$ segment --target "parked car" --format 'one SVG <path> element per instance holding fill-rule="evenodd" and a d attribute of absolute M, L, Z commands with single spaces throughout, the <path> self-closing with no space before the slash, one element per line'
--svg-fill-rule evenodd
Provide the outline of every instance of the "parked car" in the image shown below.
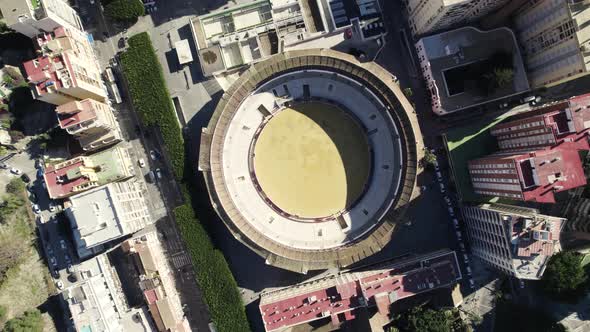
<path fill-rule="evenodd" d="M 64 285 L 62 281 L 61 280 L 57 280 L 56 285 L 59 290 L 60 288 L 60 290 L 64 288 Z"/>
<path fill-rule="evenodd" d="M 156 176 L 158 179 L 162 179 L 162 173 L 161 169 L 157 168 L 155 171 Z"/>
<path fill-rule="evenodd" d="M 452 201 L 451 200 L 448 196 L 444 196 L 444 199 L 448 206 L 451 206 L 452 205 Z"/>
<path fill-rule="evenodd" d="M 8 169 L 9 167 L 9 165 L 4 163 L 0 163 L 0 169 Z"/>
<path fill-rule="evenodd" d="M 60 243 L 60 246 L 62 250 L 66 250 L 67 248 L 67 246 L 64 239 L 61 239 L 59 243 Z"/>
<path fill-rule="evenodd" d="M 521 289 L 525 288 L 525 284 L 523 280 L 521 279 L 519 279 L 519 286 Z"/>
<path fill-rule="evenodd" d="M 149 171 L 146 175 L 147 181 L 153 183 L 155 182 L 155 175 L 153 171 Z"/>
<path fill-rule="evenodd" d="M 50 212 L 55 212 L 57 209 L 54 203 L 50 202 L 48 206 Z"/>
<path fill-rule="evenodd" d="M 57 265 L 57 261 L 55 257 L 50 257 L 49 260 L 52 266 L 56 267 Z"/>
<path fill-rule="evenodd" d="M 150 157 L 152 160 L 156 160 L 158 159 L 158 155 L 156 151 L 155 150 L 151 150 L 149 153 Z"/>
<path fill-rule="evenodd" d="M 41 167 L 42 167 L 42 161 L 40 159 L 36 159 L 35 162 L 35 168 L 38 169 Z"/>
<path fill-rule="evenodd" d="M 47 253 L 50 257 L 51 256 L 53 255 L 53 251 L 52 247 L 48 244 L 46 248 L 47 249 Z"/>
<path fill-rule="evenodd" d="M 463 254 L 464 261 L 467 265 L 469 262 L 469 260 L 467 255 L 465 254 Z"/>
<path fill-rule="evenodd" d="M 30 181 L 30 177 L 26 174 L 22 174 L 21 176 L 21 180 L 26 183 L 29 183 Z"/>
<path fill-rule="evenodd" d="M 466 249 L 464 244 L 462 243 L 464 242 L 459 242 L 459 245 L 462 251 L 466 251 L 464 250 Z"/>
<path fill-rule="evenodd" d="M 475 289 L 475 284 L 473 280 L 474 279 L 469 279 L 469 284 L 472 289 Z"/>
<path fill-rule="evenodd" d="M 145 166 L 145 162 L 143 158 L 141 159 L 139 159 L 138 162 L 139 167 L 143 168 Z"/>
<path fill-rule="evenodd" d="M 53 277 L 57 279 L 58 278 L 60 277 L 59 272 L 57 269 L 53 269 L 52 271 L 51 269 L 51 273 Z"/>
<path fill-rule="evenodd" d="M 44 172 L 43 168 L 39 168 L 38 170 L 37 168 L 37 172 L 36 175 L 37 179 L 41 179 L 39 180 L 43 179 Z"/>
<path fill-rule="evenodd" d="M 454 210 L 453 208 L 449 206 L 448 209 L 449 215 L 452 217 L 454 217 Z"/>
<path fill-rule="evenodd" d="M 66 262 L 66 264 L 71 264 L 72 261 L 71 260 L 70 256 L 67 254 L 64 255 L 64 259 Z"/>
<path fill-rule="evenodd" d="M 421 192 L 425 192 L 427 189 L 427 187 L 423 185 L 423 186 L 420 187 L 421 191 Z"/>
<path fill-rule="evenodd" d="M 74 266 L 73 268 L 72 264 L 68 264 L 66 269 L 67 273 L 73 273 L 74 271 Z"/>
<path fill-rule="evenodd" d="M 37 215 L 36 218 L 36 223 L 39 224 L 43 224 L 44 222 L 42 215 Z"/>
<path fill-rule="evenodd" d="M 455 217 L 453 220 L 453 223 L 456 229 L 457 228 L 458 230 L 459 226 L 459 223 L 457 219 Z"/>
<path fill-rule="evenodd" d="M 460 231 L 456 231 L 456 234 L 459 241 L 463 240 L 462 239 L 462 236 Z"/>
<path fill-rule="evenodd" d="M 29 197 L 30 199 L 33 203 L 37 203 L 38 202 L 38 198 L 37 195 L 33 192 L 31 192 Z"/>
<path fill-rule="evenodd" d="M 436 171 L 436 176 L 439 181 L 442 181 L 442 175 L 440 171 Z"/>
<path fill-rule="evenodd" d="M 471 268 L 468 266 L 466 266 L 466 270 L 468 275 L 471 276 L 472 275 Z"/>
<path fill-rule="evenodd" d="M 440 192 L 444 194 L 445 192 L 445 188 L 444 184 L 440 183 L 439 182 Z"/>
<path fill-rule="evenodd" d="M 37 204 L 33 204 L 32 207 L 32 209 L 35 214 L 39 214 L 40 213 L 40 209 L 38 205 Z"/>
<path fill-rule="evenodd" d="M 12 167 L 14 168 L 11 168 L 10 172 L 16 175 L 21 175 L 22 173 L 23 172 L 19 169 Z"/>
<path fill-rule="evenodd" d="M 529 97 L 525 97 L 520 100 L 520 101 L 522 104 L 529 103 L 535 100 L 536 98 L 536 96 L 527 96 Z"/>

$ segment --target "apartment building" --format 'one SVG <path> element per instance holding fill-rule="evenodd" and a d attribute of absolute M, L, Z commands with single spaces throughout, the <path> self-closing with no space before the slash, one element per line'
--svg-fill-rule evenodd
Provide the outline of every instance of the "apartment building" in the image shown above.
<path fill-rule="evenodd" d="M 560 240 L 560 233 L 567 219 L 539 214 L 537 210 L 523 207 L 499 204 L 485 204 L 478 206 L 466 206 L 462 208 L 462 212 L 472 254 L 491 266 L 509 275 L 522 279 L 537 280 L 541 278 L 550 257 L 555 253 L 561 250 Z"/>
<path fill-rule="evenodd" d="M 48 165 L 45 169 L 44 179 L 50 199 L 63 199 L 82 192 L 102 186 L 109 183 L 129 179 L 135 175 L 135 170 L 127 148 L 121 147 L 114 147 L 114 148 L 99 152 L 89 156 L 79 156 L 60 163 Z"/>
<path fill-rule="evenodd" d="M 264 59 L 269 56 L 289 49 L 322 47 L 327 48 L 351 40 L 365 41 L 377 39 L 386 33 L 378 1 L 374 0 L 259 0 L 231 7 L 192 19 L 191 26 L 203 72 L 208 76 L 220 74 Z M 309 42 L 313 44 L 302 45 Z"/>
<path fill-rule="evenodd" d="M 508 117 L 490 129 L 490 134 L 495 137 L 498 143 L 499 151 L 490 155 L 468 162 L 468 168 L 475 193 L 483 195 L 505 197 L 510 199 L 548 203 L 556 202 L 553 194 L 585 185 L 586 179 L 579 151 L 590 150 L 589 134 L 590 122 L 590 93 L 568 99 L 549 103 Z"/>
<path fill-rule="evenodd" d="M 106 98 L 106 92 L 102 83 L 99 64 L 94 55 L 92 47 L 87 38 L 86 34 L 74 29 L 65 27 L 59 27 L 50 32 L 44 32 L 38 35 L 34 40 L 40 48 L 41 56 L 35 59 L 28 61 L 23 64 L 34 98 L 55 105 L 60 105 L 71 101 L 89 98 L 104 102 Z"/>
<path fill-rule="evenodd" d="M 487 196 L 505 197 L 513 200 L 534 201 L 541 203 L 555 203 L 555 193 L 564 191 L 585 185 L 586 179 L 578 151 L 569 149 L 548 149 L 517 153 L 504 153 L 500 152 L 481 158 L 469 161 L 468 168 L 471 180 L 475 193 Z"/>
<path fill-rule="evenodd" d="M 147 305 L 152 318 L 158 331 L 185 332 L 192 331 L 187 319 L 184 315 L 179 295 L 176 289 L 173 271 L 164 253 L 164 249 L 160 243 L 156 232 L 152 231 L 137 237 L 127 240 L 121 244 L 122 251 L 129 256 L 138 274 L 136 278 L 140 284 L 139 287 L 143 295 L 144 300 Z"/>
<path fill-rule="evenodd" d="M 458 24 L 464 24 L 478 19 L 496 10 L 510 1 L 508 0 L 403 0 L 405 5 L 406 14 L 408 18 L 408 22 L 413 35 L 421 35 L 452 27 Z"/>
<path fill-rule="evenodd" d="M 350 271 L 332 275 L 284 288 L 262 293 L 259 308 L 266 332 L 283 331 L 298 325 L 323 319 L 331 321 L 333 328 L 337 328 L 343 323 L 366 315 L 358 313 L 374 306 L 381 315 L 389 317 L 393 302 L 437 289 L 453 287 L 462 277 L 455 252 L 447 250 L 439 251 L 372 266 L 370 270 L 354 272 Z"/>
<path fill-rule="evenodd" d="M 32 38 L 43 32 L 50 32 L 61 26 L 75 29 L 79 31 L 84 31 L 80 18 L 75 10 L 69 4 L 67 0 L 2 0 L 0 3 L 0 10 L 7 26 L 16 31 Z"/>
<path fill-rule="evenodd" d="M 590 93 L 568 99 L 550 103 L 535 108 L 529 111 L 514 115 L 494 126 L 489 132 L 497 139 L 500 150 L 510 152 L 542 149 L 559 145 L 561 149 L 589 150 L 590 146 L 588 138 L 590 123 Z"/>
<path fill-rule="evenodd" d="M 535 1 L 529 1 L 514 14 L 514 28 L 523 52 L 523 56 L 531 86 L 534 88 L 561 83 L 588 74 L 590 58 L 590 5 L 585 1 L 548 0 L 539 0 Z"/>
<path fill-rule="evenodd" d="M 90 151 L 100 149 L 117 143 L 122 140 L 121 132 L 117 121 L 109 105 L 90 99 L 85 99 L 81 101 L 74 101 L 61 105 L 56 108 L 59 126 L 70 134 L 76 137 L 84 151 Z"/>
<path fill-rule="evenodd" d="M 66 205 L 65 213 L 69 220 L 72 229 L 75 246 L 79 257 L 88 257 L 103 250 L 106 243 L 120 238 L 126 235 L 135 233 L 153 222 L 144 196 L 144 191 L 139 182 L 131 180 L 120 182 L 114 182 L 70 197 Z"/>
<path fill-rule="evenodd" d="M 121 281 L 117 272 L 110 262 L 107 255 L 103 254 L 87 260 L 76 266 L 76 271 L 68 279 L 67 288 L 60 293 L 71 315 L 71 321 L 75 331 L 95 331 L 108 332 L 131 331 L 153 331 L 149 321 L 149 314 L 146 307 L 136 308 L 129 308 L 126 302 L 125 296 L 121 287 Z"/>

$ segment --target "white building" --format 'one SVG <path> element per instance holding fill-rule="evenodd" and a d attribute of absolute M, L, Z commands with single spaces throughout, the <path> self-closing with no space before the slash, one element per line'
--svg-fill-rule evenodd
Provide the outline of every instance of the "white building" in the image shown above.
<path fill-rule="evenodd" d="M 59 126 L 70 134 L 76 137 L 83 150 L 90 151 L 100 149 L 112 145 L 121 141 L 122 137 L 119 125 L 109 105 L 94 100 L 89 98 L 81 101 L 73 101 L 57 107 L 56 110 Z"/>
<path fill-rule="evenodd" d="M 70 221 L 77 252 L 80 257 L 87 257 L 103 249 L 103 245 L 110 241 L 117 239 L 123 236 L 137 232 L 149 224 L 153 223 L 144 196 L 144 190 L 139 183 L 132 180 L 121 182 L 112 183 L 70 197 L 69 204 L 65 212 Z"/>
<path fill-rule="evenodd" d="M 68 280 L 75 280 L 72 284 L 68 283 L 67 287 L 61 294 L 69 309 L 74 327 L 76 331 L 109 332 L 138 331 L 156 331 L 149 322 L 148 315 L 146 308 L 132 309 L 127 306 L 118 276 L 115 269 L 111 266 L 107 256 L 103 254 L 83 262 L 76 266 L 75 277 Z"/>
<path fill-rule="evenodd" d="M 231 7 L 191 19 L 191 27 L 198 51 L 199 61 L 205 75 L 214 75 L 262 60 L 272 55 L 286 50 L 304 48 L 327 48 L 352 41 L 360 42 L 377 39 L 386 33 L 379 5 L 377 0 L 259 0 Z"/>
<path fill-rule="evenodd" d="M 523 51 L 523 55 L 530 83 L 533 88 L 538 88 L 542 86 L 556 84 L 588 74 L 590 59 L 590 7 L 585 2 L 561 0 L 541 0 L 539 1 L 530 1 L 516 13 L 514 24 L 518 40 Z"/>
<path fill-rule="evenodd" d="M 537 210 L 523 207 L 499 204 L 484 204 L 479 206 L 463 207 L 462 212 L 472 254 L 491 266 L 509 275 L 522 279 L 536 280 L 541 278 L 549 258 L 555 253 L 561 250 L 559 239 L 561 231 L 567 219 L 539 214 Z"/>
<path fill-rule="evenodd" d="M 403 0 L 406 8 L 406 13 L 411 30 L 414 35 L 420 35 L 451 27 L 455 25 L 467 23 L 476 20 L 506 4 L 510 0 Z"/>
<path fill-rule="evenodd" d="M 31 38 L 42 32 L 50 32 L 61 26 L 72 28 L 82 31 L 84 31 L 80 18 L 75 10 L 70 6 L 66 0 L 0 0 L 0 7 L 4 20 L 8 27 Z"/>

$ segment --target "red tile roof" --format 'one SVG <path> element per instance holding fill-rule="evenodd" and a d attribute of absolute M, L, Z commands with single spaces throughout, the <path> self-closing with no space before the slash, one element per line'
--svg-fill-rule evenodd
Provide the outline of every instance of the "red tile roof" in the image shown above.
<path fill-rule="evenodd" d="M 56 108 L 56 112 L 58 116 L 58 120 L 59 124 L 62 129 L 67 129 L 67 128 L 84 122 L 93 119 L 97 117 L 96 111 L 94 109 L 91 101 L 87 99 L 82 101 L 74 101 L 61 105 Z"/>
<path fill-rule="evenodd" d="M 361 307 L 373 306 L 378 305 L 381 310 L 392 301 L 401 299 L 436 288 L 448 286 L 461 279 L 461 275 L 454 251 L 441 254 L 419 257 L 381 267 L 377 270 L 361 272 L 351 272 L 325 278 L 262 295 L 260 310 L 266 331 L 272 331 L 289 327 L 331 316 L 332 322 L 337 323 L 342 319 L 347 320 L 354 319 L 354 309 Z"/>
<path fill-rule="evenodd" d="M 90 181 L 89 177 L 82 176 L 72 179 L 68 179 L 67 176 L 68 172 L 84 166 L 84 161 L 82 157 L 77 157 L 69 160 L 70 164 L 61 163 L 57 165 L 62 167 L 58 168 L 54 165 L 50 165 L 45 169 L 44 178 L 50 198 L 61 198 L 66 197 L 74 193 L 73 191 L 74 187 L 84 184 Z"/>
<path fill-rule="evenodd" d="M 159 299 L 155 288 L 153 289 L 151 289 L 144 291 L 144 297 L 148 305 L 150 304 L 154 304 Z"/>

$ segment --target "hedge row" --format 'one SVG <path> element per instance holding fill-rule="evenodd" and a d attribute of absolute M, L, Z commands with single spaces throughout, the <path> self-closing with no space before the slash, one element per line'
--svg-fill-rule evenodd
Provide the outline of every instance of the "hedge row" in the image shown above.
<path fill-rule="evenodd" d="M 124 72 L 127 80 L 132 101 L 135 109 L 139 114 L 144 125 L 159 127 L 167 148 L 174 172 L 178 179 L 184 179 L 185 156 L 182 133 L 180 129 L 168 90 L 165 84 L 163 72 L 152 45 L 148 34 L 144 32 L 133 36 L 128 40 L 129 46 L 128 50 L 121 55 L 121 60 Z"/>
<path fill-rule="evenodd" d="M 190 239 L 186 243 L 196 268 L 197 278 L 203 292 L 205 300 L 209 307 L 214 322 L 218 331 L 227 331 L 238 332 L 250 330 L 238 288 L 225 259 L 222 253 L 213 247 L 206 231 L 195 216 L 192 208 L 186 204 L 174 209 L 175 218 L 184 239 Z"/>
<path fill-rule="evenodd" d="M 185 159 L 184 143 L 181 130 L 176 119 L 161 67 L 147 33 L 142 33 L 129 38 L 129 48 L 121 57 L 124 72 L 127 79 L 133 104 L 145 125 L 158 126 L 165 142 L 174 171 L 186 195 L 188 195 L 188 188 L 192 187 L 190 180 L 195 181 L 194 177 L 184 173 Z M 237 284 L 222 253 L 214 247 L 205 229 L 196 216 L 194 209 L 188 203 L 178 207 L 173 211 L 175 219 L 192 259 L 199 285 L 213 321 L 220 332 L 241 332 L 250 330 L 242 301 L 238 291 Z M 186 201 L 191 201 L 189 196 Z"/>

